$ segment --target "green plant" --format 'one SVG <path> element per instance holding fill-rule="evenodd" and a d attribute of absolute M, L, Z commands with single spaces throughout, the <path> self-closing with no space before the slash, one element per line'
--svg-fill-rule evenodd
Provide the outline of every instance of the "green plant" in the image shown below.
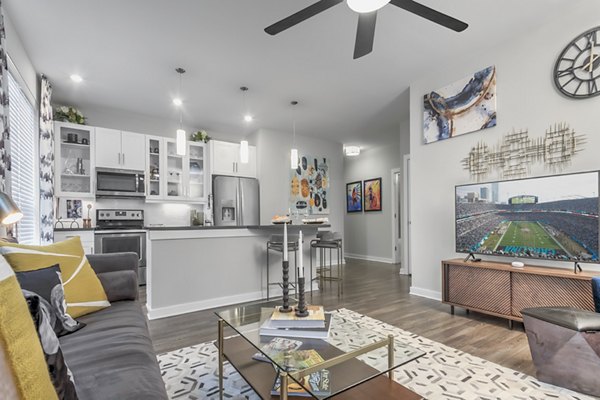
<path fill-rule="evenodd" d="M 201 142 L 207 143 L 211 140 L 210 136 L 208 136 L 207 132 L 203 130 L 199 130 L 191 134 L 190 139 L 192 141 L 198 142 L 203 141 Z"/>
<path fill-rule="evenodd" d="M 53 116 L 55 121 L 69 122 L 79 124 L 85 124 L 86 119 L 80 111 L 74 107 L 70 106 L 61 106 L 59 107 L 55 107 L 53 111 Z"/>

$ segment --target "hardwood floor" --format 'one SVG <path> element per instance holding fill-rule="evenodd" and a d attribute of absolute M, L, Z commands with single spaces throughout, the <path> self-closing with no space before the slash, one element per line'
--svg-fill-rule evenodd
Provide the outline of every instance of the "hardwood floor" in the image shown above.
<path fill-rule="evenodd" d="M 468 316 L 465 311 L 457 308 L 455 316 L 450 314 L 450 307 L 439 302 L 415 296 L 409 295 L 410 277 L 398 275 L 398 266 L 386 264 L 353 260 L 349 260 L 345 267 L 344 295 L 338 299 L 336 283 L 326 284 L 323 294 L 316 292 L 311 302 L 315 304 L 322 304 L 327 309 L 346 308 L 367 315 L 403 329 L 499 364 L 531 375 L 535 374 L 526 337 L 521 323 L 515 323 L 515 327 L 511 332 L 505 320 L 471 312 Z M 156 353 L 160 353 L 216 339 L 217 333 L 217 319 L 213 309 L 148 322 Z M 144 301 L 145 291 L 141 288 L 140 296 Z"/>

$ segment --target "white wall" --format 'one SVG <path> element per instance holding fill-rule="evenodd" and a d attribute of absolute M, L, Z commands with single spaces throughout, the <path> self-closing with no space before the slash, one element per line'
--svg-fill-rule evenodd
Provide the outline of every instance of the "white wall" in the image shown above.
<path fill-rule="evenodd" d="M 38 103 L 37 82 L 37 78 L 36 71 L 22 43 L 20 38 L 11 21 L 9 16 L 5 13 L 4 18 L 6 37 L 6 50 L 10 59 L 14 64 L 18 72 L 24 81 L 30 94 L 36 105 Z"/>
<path fill-rule="evenodd" d="M 289 208 L 290 152 L 292 144 L 292 134 L 262 129 L 249 136 L 249 143 L 257 146 L 258 173 L 260 181 L 261 224 L 270 224 L 271 218 L 277 214 L 285 214 Z M 342 150 L 342 145 L 328 140 L 296 135 L 296 145 L 301 155 L 305 154 L 327 158 L 330 174 L 330 181 L 331 187 L 328 193 L 328 202 L 331 212 L 328 216 L 332 226 L 331 230 L 344 233 L 344 199 L 343 190 L 344 184 Z"/>
<path fill-rule="evenodd" d="M 573 9 L 571 14 L 561 16 L 559 21 L 548 21 L 547 25 L 525 36 L 492 49 L 487 49 L 479 53 L 473 52 L 468 59 L 453 60 L 412 84 L 410 91 L 411 175 L 411 262 L 413 278 L 411 292 L 417 294 L 439 298 L 441 289 L 441 260 L 458 256 L 454 250 L 454 185 L 471 182 L 468 173 L 462 169 L 461 162 L 475 143 L 481 141 L 494 145 L 504 134 L 514 129 L 528 128 L 531 137 L 543 136 L 549 125 L 559 122 L 567 122 L 578 132 L 587 135 L 585 150 L 574 158 L 573 163 L 565 172 L 600 169 L 600 126 L 597 119 L 600 114 L 600 97 L 584 100 L 572 100 L 562 96 L 553 86 L 552 75 L 555 60 L 568 42 L 584 31 L 597 25 L 600 12 L 600 2 L 596 2 L 590 9 Z M 497 97 L 498 125 L 494 128 L 427 145 L 422 144 L 422 127 L 423 95 L 489 65 L 497 65 Z M 542 167 L 534 167 L 531 176 L 551 174 Z M 594 266 L 584 265 L 588 269 L 599 269 Z M 572 267 L 563 262 L 562 267 Z"/>
<path fill-rule="evenodd" d="M 172 119 L 162 118 L 136 113 L 114 108 L 91 105 L 74 105 L 80 109 L 86 118 L 86 123 L 89 125 L 128 131 L 151 135 L 161 136 L 175 138 L 175 133 L 179 126 L 179 117 L 175 111 Z M 241 127 L 239 132 L 220 132 L 208 131 L 208 134 L 214 139 L 235 142 L 239 142 L 243 136 Z M 184 129 L 190 134 L 195 131 L 204 128 L 186 126 L 184 116 Z"/>
<path fill-rule="evenodd" d="M 404 136 L 397 128 L 386 134 L 386 140 L 381 144 L 371 147 L 366 147 L 358 157 L 344 157 L 344 183 L 382 177 L 382 212 L 347 213 L 344 207 L 345 219 L 345 253 L 350 257 L 392 263 L 393 259 L 392 241 L 394 220 L 391 200 L 394 187 L 391 177 L 391 169 L 402 167 L 403 154 L 410 152 L 407 144 L 401 145 L 401 136 L 404 143 L 409 139 L 408 128 L 404 132 Z"/>

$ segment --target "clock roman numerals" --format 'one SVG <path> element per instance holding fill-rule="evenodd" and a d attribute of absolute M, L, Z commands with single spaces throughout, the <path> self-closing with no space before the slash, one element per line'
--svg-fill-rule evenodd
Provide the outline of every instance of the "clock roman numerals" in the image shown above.
<path fill-rule="evenodd" d="M 569 97 L 579 99 L 589 98 L 600 95 L 600 26 L 599 26 L 582 33 L 571 41 L 564 49 L 556 62 L 554 70 L 554 78 L 555 84 L 561 93 Z"/>

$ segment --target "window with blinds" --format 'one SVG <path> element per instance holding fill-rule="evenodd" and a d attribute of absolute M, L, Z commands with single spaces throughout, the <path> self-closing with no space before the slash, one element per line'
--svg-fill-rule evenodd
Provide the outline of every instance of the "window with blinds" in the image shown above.
<path fill-rule="evenodd" d="M 9 72 L 8 76 L 9 114 L 12 170 L 11 175 L 11 196 L 24 214 L 17 226 L 16 234 L 19 242 L 25 244 L 38 244 L 37 214 L 36 210 L 37 198 L 36 184 L 37 180 L 36 167 L 37 163 L 35 110 L 33 106 L 15 78 Z"/>

